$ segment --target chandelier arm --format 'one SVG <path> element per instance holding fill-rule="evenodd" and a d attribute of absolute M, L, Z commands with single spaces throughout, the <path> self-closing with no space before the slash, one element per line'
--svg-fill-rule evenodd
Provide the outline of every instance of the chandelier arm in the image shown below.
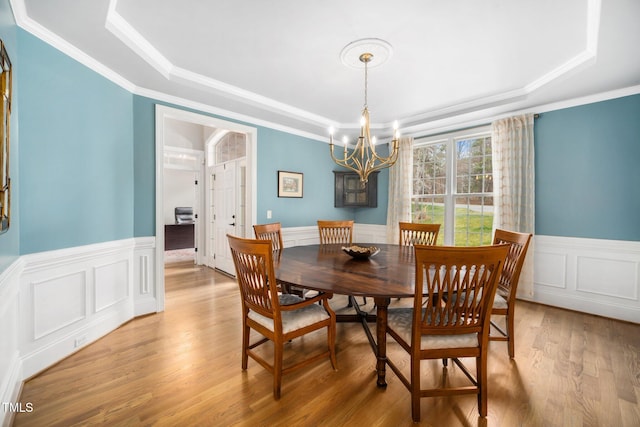
<path fill-rule="evenodd" d="M 354 167 L 348 164 L 344 164 L 343 162 L 337 161 L 336 163 L 340 166 L 341 166 L 350 170 L 354 172 L 358 173 L 358 175 L 362 177 L 361 170 L 360 168 Z"/>
<path fill-rule="evenodd" d="M 362 164 L 359 159 L 355 157 L 356 151 L 355 149 L 350 155 L 346 156 L 342 159 L 337 158 L 334 153 L 333 144 L 330 144 L 330 153 L 333 161 L 337 164 L 344 167 L 357 172 L 362 168 Z M 349 163 L 352 163 L 356 166 L 353 166 Z"/>
<path fill-rule="evenodd" d="M 368 168 L 368 173 L 366 174 L 369 174 L 374 171 L 383 170 L 381 169 L 389 168 L 391 165 L 387 163 L 383 163 L 385 164 L 381 164 Z"/>
<path fill-rule="evenodd" d="M 389 156 L 384 157 L 377 155 L 377 153 L 376 152 L 372 152 L 372 157 L 377 160 L 383 163 L 391 162 L 395 162 L 398 156 L 398 150 L 393 148 L 392 148 L 390 153 Z"/>
<path fill-rule="evenodd" d="M 339 160 L 334 154 L 334 145 L 330 143 L 330 150 L 332 158 L 336 163 L 339 161 L 346 163 L 350 161 L 358 159 L 354 156 L 356 156 L 358 150 L 358 146 L 347 155 L 347 150 L 345 150 L 345 154 L 343 155 L 343 159 Z"/>

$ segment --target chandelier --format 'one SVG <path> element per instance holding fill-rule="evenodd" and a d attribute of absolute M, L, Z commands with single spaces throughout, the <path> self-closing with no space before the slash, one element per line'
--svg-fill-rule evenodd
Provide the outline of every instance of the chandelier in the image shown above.
<path fill-rule="evenodd" d="M 394 122 L 394 131 L 392 139 L 389 144 L 389 155 L 385 157 L 377 154 L 376 149 L 376 141 L 375 136 L 371 138 L 369 113 L 367 102 L 368 65 L 373 58 L 373 54 L 368 51 L 359 55 L 359 61 L 364 63 L 365 76 L 364 97 L 364 106 L 362 112 L 360 123 L 360 133 L 355 147 L 349 152 L 348 143 L 345 136 L 344 143 L 344 150 L 341 158 L 336 157 L 334 152 L 333 129 L 330 129 L 330 148 L 331 156 L 334 162 L 339 165 L 355 172 L 359 175 L 360 179 L 363 184 L 367 182 L 369 176 L 372 172 L 391 167 L 396 162 L 398 157 L 399 135 L 397 122 Z"/>

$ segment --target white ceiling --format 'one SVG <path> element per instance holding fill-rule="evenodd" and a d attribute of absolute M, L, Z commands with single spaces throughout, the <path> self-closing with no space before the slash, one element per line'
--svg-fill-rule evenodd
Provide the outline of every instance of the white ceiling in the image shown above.
<path fill-rule="evenodd" d="M 374 129 L 384 135 L 397 118 L 403 134 L 418 134 L 445 127 L 452 122 L 471 121 L 620 89 L 640 93 L 640 0 L 459 0 L 455 1 L 403 0 L 394 2 L 378 0 L 271 1 L 259 0 L 10 0 L 19 25 L 135 93 L 150 95 L 261 124 L 272 124 L 307 135 L 325 137 L 330 125 L 345 131 L 356 128 L 364 101 L 364 71 L 342 65 L 339 52 L 348 44 L 362 38 L 381 38 L 392 46 L 392 55 L 386 63 L 369 69 L 368 102 Z"/>

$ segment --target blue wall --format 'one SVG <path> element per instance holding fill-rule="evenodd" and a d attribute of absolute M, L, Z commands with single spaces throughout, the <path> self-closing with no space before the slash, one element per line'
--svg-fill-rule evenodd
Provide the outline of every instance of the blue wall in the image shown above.
<path fill-rule="evenodd" d="M 133 107 L 134 121 L 134 227 L 134 237 L 155 236 L 155 103 L 150 99 L 134 95 Z"/>
<path fill-rule="evenodd" d="M 280 221 L 285 227 L 316 225 L 318 219 L 357 219 L 356 214 L 364 209 L 334 208 L 334 170 L 342 170 L 331 160 L 328 143 L 303 138 L 261 127 L 258 133 L 258 209 L 257 223 Z M 277 170 L 303 172 L 303 198 L 277 198 L 277 174 Z M 369 210 L 383 213 L 381 224 L 386 222 L 386 209 L 379 208 Z M 266 218 L 266 210 L 272 210 L 274 216 L 270 219 Z"/>
<path fill-rule="evenodd" d="M 19 174 L 20 192 L 20 251 L 24 254 L 129 238 L 133 236 L 133 95 L 23 30 L 18 30 L 20 62 L 17 72 L 20 83 L 19 101 L 21 106 L 19 121 L 20 143 Z"/>
<path fill-rule="evenodd" d="M 386 193 L 388 186 L 388 174 L 384 170 L 379 177 L 379 207 L 375 209 L 354 209 L 334 208 L 334 176 L 332 170 L 339 170 L 330 157 L 327 143 L 248 123 L 240 122 L 257 128 L 257 223 L 280 222 L 285 227 L 307 226 L 316 224 L 317 219 L 354 219 L 358 222 L 386 224 Z M 161 104 L 177 108 L 181 107 L 134 95 L 135 217 L 134 221 L 135 237 L 155 236 L 155 104 Z M 278 198 L 277 193 L 277 170 L 303 172 L 303 198 Z M 271 219 L 266 218 L 267 210 L 271 210 L 273 215 Z M 224 117 L 214 116 L 222 119 L 237 122 Z M 198 113 L 211 116 L 215 115 L 194 111 Z M 183 108 L 189 112 L 195 110 Z"/>
<path fill-rule="evenodd" d="M 9 175 L 11 179 L 11 216 L 9 229 L 4 233 L 0 235 L 0 272 L 4 270 L 16 260 L 20 252 L 20 220 L 19 216 L 20 206 L 20 183 L 18 179 L 19 169 L 18 161 L 20 148 L 19 138 L 20 134 L 18 124 L 19 108 L 18 85 L 19 77 L 16 72 L 19 67 L 19 61 L 17 35 L 17 29 L 8 0 L 1 0 L 0 5 L 0 35 L 12 63 L 13 75 L 13 82 L 10 129 L 10 164 Z"/>
<path fill-rule="evenodd" d="M 0 0 L 0 36 L 5 40 L 14 65 L 14 94 L 11 149 L 13 188 L 11 229 L 0 237 L 0 272 L 19 255 L 133 237 L 154 236 L 155 229 L 155 100 L 133 95 L 14 25 L 6 0 Z M 629 97 L 546 113 L 536 121 L 536 233 L 546 235 L 628 240 L 640 240 L 639 210 L 640 169 L 636 165 L 640 158 L 640 94 Z M 388 172 L 384 169 L 379 176 L 379 207 L 375 209 L 345 209 L 333 207 L 333 170 L 339 169 L 331 160 L 325 143 L 256 125 L 258 131 L 257 222 L 280 221 L 286 227 L 314 225 L 318 218 L 333 219 L 352 218 L 360 223 L 382 224 L 386 222 Z M 300 199 L 277 198 L 277 170 L 304 172 L 304 197 Z M 266 218 L 266 210 L 274 211 L 271 219 Z"/>
<path fill-rule="evenodd" d="M 536 233 L 542 235 L 640 241 L 640 95 L 635 95 L 542 114 L 535 124 L 536 190 Z"/>

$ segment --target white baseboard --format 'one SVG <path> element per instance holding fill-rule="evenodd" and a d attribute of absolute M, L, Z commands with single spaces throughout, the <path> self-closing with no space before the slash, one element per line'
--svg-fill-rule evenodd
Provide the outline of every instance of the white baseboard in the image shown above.
<path fill-rule="evenodd" d="M 65 328 L 64 335 L 44 345 L 37 345 L 33 346 L 33 350 L 27 353 L 21 354 L 23 375 L 24 379 L 28 379 L 56 363 L 111 332 L 134 317 L 132 310 L 118 310 L 103 316 L 94 317 L 92 321 L 85 324 L 80 327 L 73 327 Z"/>

